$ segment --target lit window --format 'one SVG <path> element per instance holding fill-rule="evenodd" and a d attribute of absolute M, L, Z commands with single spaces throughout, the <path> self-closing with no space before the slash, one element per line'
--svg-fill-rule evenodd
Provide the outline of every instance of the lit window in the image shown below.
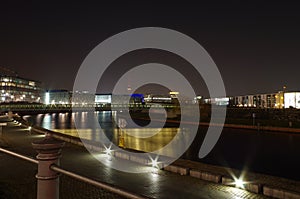
<path fill-rule="evenodd" d="M 34 87 L 35 86 L 35 82 L 31 81 L 29 81 L 29 85 Z"/>

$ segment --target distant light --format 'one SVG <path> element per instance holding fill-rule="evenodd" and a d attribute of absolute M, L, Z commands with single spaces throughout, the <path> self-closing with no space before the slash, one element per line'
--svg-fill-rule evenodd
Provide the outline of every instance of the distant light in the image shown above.
<path fill-rule="evenodd" d="M 32 127 L 30 126 L 29 125 L 28 130 L 31 131 Z"/>
<path fill-rule="evenodd" d="M 168 93 L 171 95 L 178 95 L 179 93 L 180 92 L 172 91 Z"/>

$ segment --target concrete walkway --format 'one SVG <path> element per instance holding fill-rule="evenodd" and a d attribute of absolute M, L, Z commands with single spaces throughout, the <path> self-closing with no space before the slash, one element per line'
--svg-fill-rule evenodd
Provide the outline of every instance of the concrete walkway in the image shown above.
<path fill-rule="evenodd" d="M 67 143 L 63 150 L 63 156 L 61 160 L 61 165 L 63 168 L 94 179 L 108 183 L 139 194 L 154 198 L 221 198 L 268 198 L 264 196 L 251 193 L 244 190 L 212 183 L 188 176 L 183 176 L 169 172 L 160 170 L 155 173 L 131 174 L 114 170 L 103 165 L 91 156 L 84 148 Z M 0 198 L 35 198 L 36 192 L 36 181 L 34 177 L 37 171 L 37 166 L 2 153 L 0 153 Z M 28 130 L 9 122 L 9 126 L 3 128 L 3 134 L 1 139 L 1 146 L 16 152 L 27 156 L 34 157 L 36 153 L 31 146 L 31 142 L 37 139 L 42 139 L 41 135 L 30 134 Z M 60 198 L 119 198 L 119 197 L 84 183 L 62 176 L 60 188 Z"/>

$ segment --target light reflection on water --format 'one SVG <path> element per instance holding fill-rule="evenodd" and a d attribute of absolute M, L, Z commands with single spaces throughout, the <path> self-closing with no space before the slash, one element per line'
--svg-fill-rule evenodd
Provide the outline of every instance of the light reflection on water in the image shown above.
<path fill-rule="evenodd" d="M 187 130 L 181 131 L 176 128 L 166 128 L 160 129 L 152 128 L 142 129 L 138 128 L 126 129 L 118 129 L 116 128 L 113 130 L 112 141 L 115 145 L 120 146 L 122 142 L 122 147 L 146 152 L 150 152 L 155 151 L 160 149 L 172 141 L 174 137 L 176 138 L 175 142 L 179 143 L 183 141 L 184 139 L 188 139 Z M 91 140 L 102 143 L 101 137 L 104 136 L 100 129 L 52 129 L 52 130 L 63 134 L 70 135 L 76 137 L 80 137 L 84 139 Z M 146 138 L 139 138 L 133 135 L 143 134 L 143 136 L 147 136 L 147 134 L 154 134 L 151 132 L 158 132 L 153 136 Z M 170 150 L 169 155 L 172 155 Z M 179 135 L 178 137 L 174 136 Z"/>
<path fill-rule="evenodd" d="M 205 135 L 207 127 L 200 126 L 197 136 L 193 143 L 184 156 L 184 158 L 211 164 L 242 169 L 247 168 L 251 171 L 269 174 L 286 178 L 294 179 L 300 181 L 300 175 L 299 171 L 300 165 L 299 161 L 300 141 L 300 135 L 276 132 L 259 131 L 248 129 L 224 128 L 221 136 L 217 144 L 208 156 L 200 160 L 197 155 L 202 142 L 202 135 Z M 26 119 L 39 126 L 54 130 L 74 136 L 78 136 L 76 128 L 80 129 L 81 137 L 93 140 L 101 140 L 101 136 L 106 135 L 116 145 L 120 144 L 119 130 L 115 126 L 112 117 L 116 113 L 107 112 L 99 112 L 84 114 L 79 112 L 66 114 L 43 114 L 26 116 Z M 143 139 L 134 138 L 124 133 L 124 147 L 148 152 L 153 151 L 163 146 L 173 138 L 175 143 L 179 141 L 182 145 L 189 137 L 190 132 L 187 128 L 180 131 L 176 128 L 164 128 L 161 132 L 151 138 Z M 149 134 L 152 131 L 157 131 L 157 129 L 142 128 L 137 130 L 129 126 L 124 131 L 130 131 L 130 134 L 141 133 Z M 91 126 L 84 119 L 88 120 L 92 118 L 97 119 L 105 131 L 101 133 Z M 79 117 L 79 123 L 75 128 L 74 119 L 75 115 Z"/>
<path fill-rule="evenodd" d="M 42 123 L 42 127 L 47 129 L 51 129 L 52 123 L 52 119 L 50 114 L 47 114 L 43 116 L 45 117 L 41 118 L 42 117 L 41 114 L 38 116 L 40 116 L 39 120 L 40 119 Z"/>
<path fill-rule="evenodd" d="M 170 143 L 174 138 L 174 142 L 180 144 L 185 145 L 185 140 L 189 139 L 188 129 L 168 128 L 130 128 L 130 127 L 122 129 L 117 128 L 114 124 L 113 117 L 111 117 L 117 113 L 108 111 L 101 112 L 90 113 L 86 112 L 66 113 L 40 114 L 36 116 L 29 116 L 30 120 L 35 124 L 44 128 L 75 137 L 79 137 L 85 139 L 95 141 L 104 144 L 108 144 L 103 142 L 103 136 L 105 136 L 117 146 L 130 149 L 147 152 L 150 152 L 158 150 Z M 97 128 L 94 122 L 88 122 L 92 120 L 99 122 L 102 129 Z M 75 114 L 78 118 L 75 126 L 74 122 Z M 172 151 L 167 151 L 168 155 L 173 156 Z"/>

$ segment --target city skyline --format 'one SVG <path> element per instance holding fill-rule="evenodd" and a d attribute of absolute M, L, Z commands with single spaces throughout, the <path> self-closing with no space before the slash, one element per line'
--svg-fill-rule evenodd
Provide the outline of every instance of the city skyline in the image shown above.
<path fill-rule="evenodd" d="M 244 4 L 236 2 L 216 5 L 208 3 L 197 6 L 193 5 L 159 4 L 155 5 L 129 4 L 90 4 L 72 3 L 50 4 L 26 3 L 12 4 L 6 3 L 5 8 L 1 13 L 1 24 L 2 28 L 0 40 L 1 44 L 0 51 L 1 65 L 17 72 L 23 77 L 44 82 L 46 88 L 53 89 L 59 88 L 71 90 L 78 69 L 87 54 L 102 41 L 115 34 L 133 28 L 149 26 L 165 27 L 179 31 L 192 37 L 205 48 L 217 65 L 223 78 L 228 96 L 256 93 L 267 93 L 282 90 L 283 86 L 287 86 L 287 90 L 300 90 L 297 72 L 300 62 L 296 53 L 300 51 L 299 26 L 300 16 L 297 12 L 297 6 L 291 2 L 287 4 L 277 2 Z M 136 64 L 138 59 L 149 60 L 156 56 L 157 62 L 164 61 L 164 54 L 159 52 L 136 53 L 137 55 L 121 58 L 116 64 L 112 74 L 124 69 L 125 65 Z M 169 64 L 176 68 L 179 63 L 176 58 L 169 56 Z M 205 88 L 203 81 L 199 86 L 199 95 Z M 190 81 L 197 81 L 200 77 L 196 77 Z M 110 73 L 107 78 L 112 77 Z"/>

